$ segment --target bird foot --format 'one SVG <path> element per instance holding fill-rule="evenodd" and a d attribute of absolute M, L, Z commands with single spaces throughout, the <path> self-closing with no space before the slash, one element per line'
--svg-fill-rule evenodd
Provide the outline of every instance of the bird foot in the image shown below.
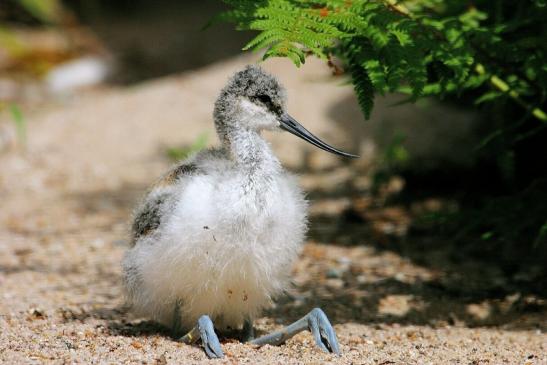
<path fill-rule="evenodd" d="M 260 346 L 268 344 L 273 345 L 280 345 L 298 333 L 307 329 L 311 332 L 317 346 L 324 351 L 340 355 L 339 345 L 335 331 L 325 313 L 319 308 L 315 308 L 304 317 L 290 325 L 280 330 L 250 341 L 251 344 Z"/>
<path fill-rule="evenodd" d="M 320 308 L 315 308 L 309 313 L 308 322 L 309 329 L 313 336 L 317 346 L 326 352 L 332 352 L 339 356 L 340 354 L 339 345 L 335 331 L 325 313 Z"/>
<path fill-rule="evenodd" d="M 187 344 L 192 344 L 201 339 L 202 345 L 208 357 L 212 359 L 219 358 L 223 358 L 224 354 L 221 347 L 219 339 L 214 330 L 214 326 L 209 316 L 204 315 L 199 318 L 196 326 L 192 330 L 182 337 L 179 340 Z"/>

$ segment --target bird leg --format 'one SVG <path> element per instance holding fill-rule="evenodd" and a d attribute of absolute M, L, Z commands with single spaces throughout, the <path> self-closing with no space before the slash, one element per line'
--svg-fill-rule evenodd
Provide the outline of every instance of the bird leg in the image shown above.
<path fill-rule="evenodd" d="M 180 301 L 176 301 L 175 306 L 173 313 L 172 326 L 171 330 L 172 332 L 171 334 L 173 338 L 177 338 L 180 336 L 181 330 L 181 320 L 180 305 Z"/>
<path fill-rule="evenodd" d="M 200 339 L 207 355 L 210 358 L 223 358 L 224 356 L 219 340 L 214 330 L 214 326 L 209 316 L 203 315 L 198 320 L 196 326 L 183 336 L 179 338 L 179 341 L 189 345 L 196 343 Z M 180 303 L 177 302 L 174 313 L 173 328 L 173 332 L 176 333 L 180 330 Z"/>
<path fill-rule="evenodd" d="M 192 344 L 196 342 L 200 339 L 207 355 L 210 358 L 223 358 L 224 354 L 217 336 L 214 330 L 213 324 L 209 316 L 203 315 L 198 320 L 196 326 L 189 331 L 186 335 L 183 336 L 178 340 L 186 344 Z"/>
<path fill-rule="evenodd" d="M 325 313 L 320 308 L 315 308 L 305 316 L 299 320 L 280 330 L 271 333 L 250 341 L 251 344 L 260 346 L 268 344 L 271 345 L 280 345 L 297 334 L 307 329 L 312 333 L 317 346 L 326 352 L 332 352 L 340 356 L 339 345 L 337 339 L 336 334 Z"/>
<path fill-rule="evenodd" d="M 254 328 L 252 319 L 247 318 L 244 322 L 242 330 L 242 341 L 245 342 L 249 342 L 253 340 L 254 340 L 255 336 Z"/>

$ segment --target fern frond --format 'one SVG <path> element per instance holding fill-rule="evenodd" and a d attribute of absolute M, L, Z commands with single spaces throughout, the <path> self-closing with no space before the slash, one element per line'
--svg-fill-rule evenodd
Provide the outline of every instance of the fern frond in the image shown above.
<path fill-rule="evenodd" d="M 502 41 L 505 33 L 510 33 L 524 24 L 522 19 L 511 20 L 503 23 L 486 26 L 487 14 L 456 0 L 447 5 L 447 0 L 404 0 L 395 2 L 391 0 L 223 0 L 231 9 L 220 15 L 220 19 L 234 22 L 238 28 L 258 31 L 257 35 L 245 45 L 244 50 L 265 50 L 264 57 L 287 57 L 297 66 L 303 64 L 308 53 L 326 59 L 333 55 L 340 57 L 346 64 L 345 69 L 349 70 L 361 106 L 366 116 L 370 116 L 375 92 L 382 94 L 389 91 L 401 91 L 411 95 L 411 101 L 421 96 L 432 95 L 444 96 L 449 93 L 480 87 L 490 80 L 490 75 L 476 73 L 476 64 L 490 63 L 491 72 L 508 73 L 504 82 L 512 91 L 514 95 L 533 95 L 530 85 L 535 85 L 536 92 L 547 89 L 547 77 L 547 46 L 542 35 L 529 34 L 522 44 Z M 527 14 L 528 18 L 540 23 L 544 17 L 540 11 Z M 526 72 L 518 75 L 510 71 L 523 64 Z M 490 60 L 501 58 L 508 67 L 500 67 Z M 547 92 L 542 91 L 542 99 Z"/>
<path fill-rule="evenodd" d="M 350 71 L 355 92 L 357 96 L 358 101 L 363 111 L 365 118 L 369 119 L 373 108 L 374 102 L 374 87 L 370 78 L 368 74 L 365 69 L 356 65 L 350 66 Z"/>

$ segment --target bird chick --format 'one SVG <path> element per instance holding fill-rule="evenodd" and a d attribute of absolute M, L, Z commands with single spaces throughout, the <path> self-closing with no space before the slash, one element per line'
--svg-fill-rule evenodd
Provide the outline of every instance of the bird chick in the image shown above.
<path fill-rule="evenodd" d="M 181 340 L 186 343 L 192 343 L 200 339 L 208 356 L 212 358 L 222 357 L 223 353 L 214 328 L 244 328 L 247 337 L 253 344 L 280 344 L 302 330 L 310 329 L 318 346 L 324 350 L 339 353 L 336 335 L 324 313 L 318 309 L 281 331 L 254 340 L 252 322 L 271 301 L 288 287 L 291 266 L 297 257 L 305 236 L 307 220 L 305 199 L 294 178 L 284 171 L 269 145 L 260 135 L 263 130 L 286 130 L 324 150 L 348 157 L 357 157 L 331 147 L 313 135 L 286 113 L 286 92 L 277 80 L 257 66 L 248 66 L 230 79 L 215 103 L 214 120 L 221 147 L 202 151 L 176 165 L 156 182 L 135 212 L 132 228 L 132 246 L 123 259 L 123 274 L 127 299 L 137 313 L 155 320 L 178 331 L 190 330 Z"/>

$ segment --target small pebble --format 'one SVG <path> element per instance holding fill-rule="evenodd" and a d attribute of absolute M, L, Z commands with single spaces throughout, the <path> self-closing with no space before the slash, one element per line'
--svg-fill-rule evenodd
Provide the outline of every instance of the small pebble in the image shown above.
<path fill-rule="evenodd" d="M 335 289 L 339 289 L 343 288 L 345 284 L 343 280 L 339 279 L 327 279 L 326 281 L 326 285 L 331 288 Z"/>
<path fill-rule="evenodd" d="M 326 276 L 327 278 L 332 279 L 341 278 L 343 273 L 342 272 L 341 270 L 335 268 L 331 268 L 327 271 Z"/>

